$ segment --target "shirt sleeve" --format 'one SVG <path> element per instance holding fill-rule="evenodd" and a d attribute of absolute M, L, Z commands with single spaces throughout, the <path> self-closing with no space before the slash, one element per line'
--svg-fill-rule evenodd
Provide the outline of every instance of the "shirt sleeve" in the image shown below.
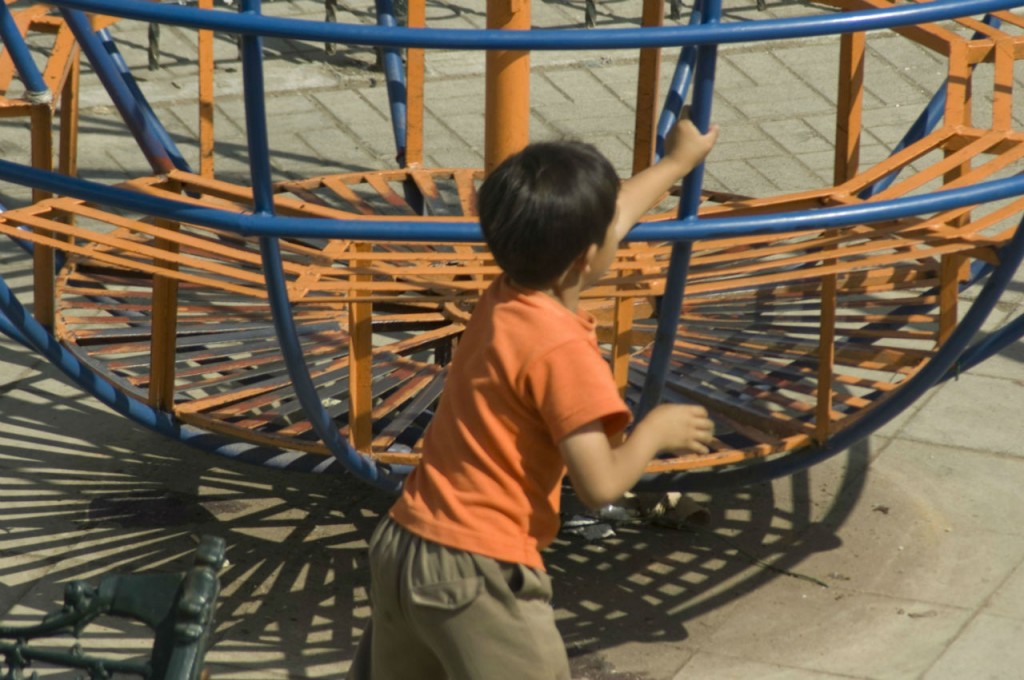
<path fill-rule="evenodd" d="M 595 345 L 582 339 L 561 344 L 531 364 L 524 375 L 526 391 L 532 398 L 555 443 L 581 427 L 597 420 L 601 421 L 607 435 L 612 437 L 622 431 L 631 421 L 630 411 L 620 396 L 610 369 Z"/>

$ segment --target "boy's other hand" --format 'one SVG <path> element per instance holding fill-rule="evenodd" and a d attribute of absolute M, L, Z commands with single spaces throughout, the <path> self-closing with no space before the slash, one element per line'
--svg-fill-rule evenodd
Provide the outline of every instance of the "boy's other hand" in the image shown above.
<path fill-rule="evenodd" d="M 614 502 L 640 478 L 648 462 L 660 452 L 700 454 L 708 453 L 714 437 L 714 426 L 705 409 L 698 405 L 663 404 L 655 408 L 638 424 L 626 441 L 612 448 L 600 419 L 579 428 L 562 439 L 558 445 L 578 497 L 589 508 L 598 508 Z"/>
<path fill-rule="evenodd" d="M 680 454 L 690 453 L 703 454 L 708 453 L 714 437 L 714 425 L 705 408 L 699 405 L 663 404 L 652 410 L 643 420 L 644 425 L 657 432 L 661 439 L 660 451 L 667 451 Z"/>

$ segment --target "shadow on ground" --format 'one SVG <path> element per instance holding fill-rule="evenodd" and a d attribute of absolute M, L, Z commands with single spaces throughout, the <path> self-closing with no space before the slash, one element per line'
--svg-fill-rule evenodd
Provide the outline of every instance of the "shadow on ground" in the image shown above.
<path fill-rule="evenodd" d="M 23 626 L 60 607 L 64 583 L 116 571 L 177 570 L 189 564 L 199 535 L 214 534 L 227 539 L 229 564 L 223 573 L 215 643 L 207 658 L 215 678 L 339 677 L 350 659 L 368 613 L 366 541 L 390 498 L 347 477 L 283 472 L 245 465 L 199 452 L 140 429 L 67 388 L 42 361 L 6 341 L 0 344 L 0 363 L 16 366 L 17 381 L 0 386 L 0 567 L 0 621 Z M 545 556 L 556 581 L 556 605 L 577 678 L 641 678 L 615 672 L 601 652 L 626 642 L 671 643 L 686 641 L 693 621 L 725 612 L 737 598 L 773 579 L 797 577 L 801 561 L 810 554 L 838 547 L 834 529 L 842 524 L 861 491 L 869 451 L 864 447 L 851 451 L 835 469 L 840 478 L 819 491 L 805 474 L 750 488 L 716 492 L 703 496 L 713 519 L 705 529 L 681 530 L 639 525 L 619 526 L 615 537 L 589 543 L 577 537 L 561 537 Z M 137 650 L 145 643 L 138 628 L 121 626 L 119 634 L 106 630 L 82 642 L 87 651 L 100 654 Z"/>

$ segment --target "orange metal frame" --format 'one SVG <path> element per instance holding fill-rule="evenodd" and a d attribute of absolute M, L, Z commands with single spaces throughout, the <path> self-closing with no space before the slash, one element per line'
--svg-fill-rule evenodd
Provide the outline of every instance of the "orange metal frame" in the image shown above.
<path fill-rule="evenodd" d="M 971 261 L 998 263 L 998 248 L 1013 231 L 1004 225 L 1024 210 L 1023 200 L 989 209 L 960 209 L 929 217 L 839 230 L 699 242 L 695 249 L 667 394 L 709 405 L 723 433 L 740 434 L 749 444 L 734 446 L 724 437 L 709 455 L 656 460 L 651 472 L 743 463 L 822 442 L 880 404 L 931 357 L 956 324 L 959 286 Z M 326 455 L 293 401 L 267 314 L 259 256 L 252 241 L 190 225 L 119 216 L 76 200 L 38 197 L 35 205 L 0 215 L 0 233 L 31 239 L 44 253 L 60 248 L 70 256 L 58 279 L 54 332 L 134 396 L 172 411 L 183 421 L 254 442 Z M 416 462 L 418 442 L 401 451 L 396 438 L 439 394 L 446 362 L 477 296 L 498 271 L 482 245 L 309 242 L 284 242 L 284 267 L 312 373 L 355 446 L 388 462 Z M 892 172 L 903 173 L 877 199 L 906 195 L 937 186 L 960 187 L 996 175 L 1024 159 L 1024 134 L 1012 129 L 1013 63 L 1024 58 L 1024 19 L 1000 12 L 1006 31 L 971 20 L 897 30 L 949 59 L 944 125 L 870 169 L 859 168 L 867 38 L 857 34 L 841 37 L 833 186 L 786 196 L 751 198 L 709 193 L 701 216 L 762 214 L 860 202 L 859 193 Z M 401 187 L 414 186 L 432 215 L 475 215 L 476 189 L 486 170 L 527 143 L 529 128 L 529 55 L 496 51 L 487 60 L 485 168 L 423 168 L 424 53 L 414 49 L 407 52 L 408 106 L 407 168 L 316 177 L 277 184 L 276 211 L 283 215 L 336 216 L 417 215 Z M 624 247 L 607 278 L 587 293 L 584 304 L 597 316 L 618 383 L 626 390 L 642 384 L 657 299 L 670 252 L 666 243 Z M 207 36 L 200 36 L 201 171 L 130 180 L 126 187 L 237 212 L 252 209 L 251 190 L 215 179 L 213 171 L 212 52 Z M 645 50 L 639 59 L 634 172 L 651 162 L 660 54 Z M 972 121 L 973 68 L 984 63 L 993 65 L 992 121 Z M 490 1 L 488 27 L 529 28 L 529 3 Z M 73 93 L 74 60 L 54 47 L 60 86 Z M 841 9 L 890 6 L 889 0 L 828 0 Z M 662 22 L 660 0 L 644 0 L 644 25 Z M 409 3 L 409 26 L 424 25 L 424 1 Z M 61 143 L 62 166 L 74 171 L 72 143 Z M 79 222 L 112 226 L 102 233 L 77 226 Z M 650 219 L 665 218 L 672 207 L 669 200 Z M 0 60 L 0 92 L 10 82 Z M 35 295 L 52 297 L 40 280 Z M 94 298 L 121 300 L 117 309 Z M 38 278 L 53 281 L 43 266 Z M 391 423 L 376 432 L 374 422 Z"/>

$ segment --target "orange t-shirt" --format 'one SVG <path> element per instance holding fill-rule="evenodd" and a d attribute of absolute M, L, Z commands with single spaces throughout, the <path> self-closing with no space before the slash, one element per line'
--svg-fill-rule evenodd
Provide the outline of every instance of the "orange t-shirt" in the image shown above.
<path fill-rule="evenodd" d="M 610 437 L 627 426 L 630 416 L 597 345 L 593 317 L 585 312 L 574 313 L 543 292 L 518 290 L 502 275 L 483 294 L 456 352 L 437 411 L 425 435 L 423 459 L 407 480 L 402 494 L 391 510 L 391 517 L 409 531 L 436 543 L 500 560 L 544 569 L 540 551 L 554 539 L 559 527 L 560 486 L 566 471 L 557 442 L 587 423 L 600 419 Z"/>

